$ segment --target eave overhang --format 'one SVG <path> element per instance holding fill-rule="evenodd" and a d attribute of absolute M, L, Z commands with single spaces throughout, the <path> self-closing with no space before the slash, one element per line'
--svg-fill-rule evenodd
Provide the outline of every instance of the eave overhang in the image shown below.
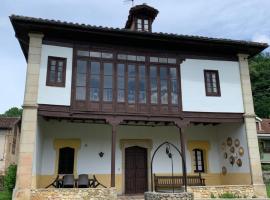
<path fill-rule="evenodd" d="M 52 40 L 60 42 L 63 41 L 71 43 L 81 42 L 100 43 L 111 45 L 118 45 L 136 48 L 147 49 L 151 49 L 178 53 L 179 55 L 184 54 L 213 54 L 213 56 L 217 55 L 228 55 L 237 58 L 237 54 L 247 54 L 251 57 L 259 53 L 268 47 L 268 44 L 254 42 L 235 40 L 210 38 L 206 37 L 182 35 L 162 33 L 144 32 L 133 31 L 125 29 L 102 27 L 80 24 L 71 23 L 53 20 L 12 15 L 10 18 L 12 24 L 17 38 L 26 59 L 28 58 L 29 33 L 40 33 L 44 34 L 44 40 Z"/>

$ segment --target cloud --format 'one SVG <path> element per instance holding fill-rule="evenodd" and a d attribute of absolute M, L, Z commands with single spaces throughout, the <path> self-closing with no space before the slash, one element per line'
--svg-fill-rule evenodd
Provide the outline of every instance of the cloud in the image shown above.
<path fill-rule="evenodd" d="M 252 37 L 252 41 L 257 42 L 266 43 L 270 44 L 270 33 L 269 35 L 261 34 L 256 34 Z"/>

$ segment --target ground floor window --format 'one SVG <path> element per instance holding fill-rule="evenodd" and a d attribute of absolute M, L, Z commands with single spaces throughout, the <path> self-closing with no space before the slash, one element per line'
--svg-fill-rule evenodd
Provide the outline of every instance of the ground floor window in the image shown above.
<path fill-rule="evenodd" d="M 204 154 L 202 149 L 193 149 L 194 163 L 195 164 L 194 169 L 195 169 L 194 172 L 197 173 L 201 173 L 205 172 L 204 169 L 204 157 L 203 153 Z"/>

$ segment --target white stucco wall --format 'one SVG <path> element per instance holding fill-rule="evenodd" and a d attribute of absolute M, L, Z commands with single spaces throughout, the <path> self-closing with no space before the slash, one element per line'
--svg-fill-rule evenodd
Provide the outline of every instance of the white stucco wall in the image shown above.
<path fill-rule="evenodd" d="M 47 45 L 42 45 L 41 61 L 40 70 L 39 82 L 38 99 L 38 104 L 64 105 L 70 105 L 71 93 L 71 81 L 72 67 L 72 63 L 73 49 L 71 48 L 55 46 Z M 47 67 L 48 57 L 49 56 L 51 56 L 67 58 L 66 74 L 66 78 L 65 87 L 58 87 L 46 86 Z"/>
<path fill-rule="evenodd" d="M 5 149 L 8 144 L 6 144 L 6 137 L 7 131 L 5 130 L 0 130 L 0 174 L 4 172 L 5 168 Z"/>
<path fill-rule="evenodd" d="M 250 164 L 249 159 L 247 142 L 245 129 L 244 124 L 232 123 L 231 124 L 227 124 L 219 125 L 218 128 L 218 139 L 219 153 L 220 163 L 221 167 L 224 166 L 227 168 L 227 172 L 230 173 L 241 173 L 250 172 Z M 235 148 L 236 156 L 242 160 L 242 166 L 238 167 L 236 163 L 233 165 L 230 164 L 229 159 L 232 154 L 228 145 L 226 145 L 226 149 L 224 150 L 220 149 L 222 148 L 222 143 L 224 142 L 226 143 L 228 137 L 232 137 L 233 143 L 237 138 L 240 142 L 240 146 Z M 239 147 L 244 147 L 244 155 L 240 156 L 238 152 L 239 151 Z M 224 153 L 227 152 L 228 156 L 228 158 L 224 160 Z"/>
<path fill-rule="evenodd" d="M 111 146 L 111 127 L 107 125 L 89 124 L 60 122 L 55 120 L 45 121 L 41 119 L 40 122 L 41 141 L 42 149 L 39 154 L 40 169 L 37 173 L 41 175 L 53 175 L 55 168 L 56 152 L 53 145 L 54 139 L 76 138 L 81 140 L 81 146 L 78 153 L 78 173 L 101 174 L 110 174 Z M 237 125 L 229 125 L 207 126 L 199 125 L 187 128 L 184 132 L 187 141 L 193 140 L 198 141 L 208 141 L 210 145 L 210 148 L 208 153 L 209 163 L 207 171 L 210 173 L 220 173 L 223 165 L 223 154 L 221 150 L 221 142 L 229 136 L 240 139 L 242 145 L 245 143 L 244 130 Z M 153 142 L 153 149 L 151 155 L 158 145 L 165 141 L 169 141 L 179 147 L 180 140 L 178 130 L 174 127 L 144 127 L 120 126 L 117 131 L 116 160 L 116 174 L 122 174 L 122 152 L 120 146 L 120 139 L 151 139 Z M 154 173 L 170 173 L 171 166 L 170 162 L 165 153 L 164 147 L 157 155 L 154 166 Z M 243 167 L 239 168 L 235 166 L 233 167 L 228 166 L 228 172 L 244 172 L 249 171 L 247 153 L 243 158 Z M 175 172 L 180 172 L 181 167 L 178 154 L 173 150 L 174 160 L 174 168 Z M 187 165 L 188 172 L 191 172 L 191 153 L 186 149 Z M 100 152 L 104 152 L 104 155 L 101 159 L 98 154 Z"/>
<path fill-rule="evenodd" d="M 197 59 L 186 59 L 181 65 L 181 82 L 182 94 L 183 110 L 186 111 L 209 112 L 231 112 L 236 113 L 243 112 L 243 103 L 242 96 L 240 79 L 239 66 L 238 62 L 228 61 L 201 60 Z M 219 72 L 220 85 L 221 93 L 221 97 L 206 96 L 205 92 L 204 75 L 204 69 L 213 70 L 218 70 Z"/>

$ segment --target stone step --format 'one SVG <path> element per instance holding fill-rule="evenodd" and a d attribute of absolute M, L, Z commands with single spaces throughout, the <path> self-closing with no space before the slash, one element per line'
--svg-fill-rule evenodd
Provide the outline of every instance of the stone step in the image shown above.
<path fill-rule="evenodd" d="M 119 195 L 117 199 L 120 200 L 144 200 L 144 196 L 142 195 Z"/>

